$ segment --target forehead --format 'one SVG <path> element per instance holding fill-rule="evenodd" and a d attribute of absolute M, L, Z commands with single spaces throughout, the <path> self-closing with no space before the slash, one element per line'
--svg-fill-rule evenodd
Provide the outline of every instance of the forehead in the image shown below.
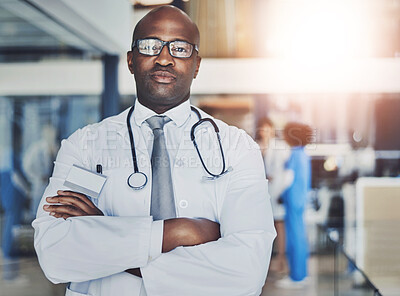
<path fill-rule="evenodd" d="M 178 39 L 187 41 L 191 43 L 198 43 L 198 39 L 194 25 L 190 21 L 178 14 L 164 14 L 158 15 L 156 14 L 147 16 L 143 21 L 138 24 L 136 39 L 141 39 L 151 37 L 156 37 L 162 40 L 167 41 L 176 40 Z"/>

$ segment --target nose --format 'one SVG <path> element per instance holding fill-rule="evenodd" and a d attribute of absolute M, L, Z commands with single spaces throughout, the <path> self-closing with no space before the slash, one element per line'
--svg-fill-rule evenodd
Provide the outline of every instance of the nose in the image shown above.
<path fill-rule="evenodd" d="M 174 66 L 175 65 L 175 61 L 173 57 L 171 56 L 169 52 L 168 45 L 165 45 L 162 49 L 160 53 L 157 57 L 155 61 L 158 64 L 162 66 L 166 66 L 170 65 Z"/>

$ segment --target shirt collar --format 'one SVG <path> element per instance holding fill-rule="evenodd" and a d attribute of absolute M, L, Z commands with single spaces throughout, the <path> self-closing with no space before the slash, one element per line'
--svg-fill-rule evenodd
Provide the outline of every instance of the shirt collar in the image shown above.
<path fill-rule="evenodd" d="M 164 115 L 169 117 L 178 127 L 184 124 L 189 117 L 191 111 L 190 102 L 188 99 L 179 105 L 167 111 L 163 114 L 157 114 L 152 110 L 146 107 L 139 102 L 139 100 L 135 100 L 135 105 L 134 114 L 135 122 L 139 127 L 145 121 L 149 118 L 156 115 Z"/>

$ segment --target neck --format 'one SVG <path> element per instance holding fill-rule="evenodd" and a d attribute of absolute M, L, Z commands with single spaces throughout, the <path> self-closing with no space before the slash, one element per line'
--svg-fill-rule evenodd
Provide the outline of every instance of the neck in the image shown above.
<path fill-rule="evenodd" d="M 140 97 L 137 98 L 142 105 L 152 110 L 156 113 L 158 114 L 162 114 L 169 110 L 174 108 L 178 106 L 189 99 L 189 95 L 188 95 L 180 101 L 177 102 L 173 104 L 154 104 L 151 102 L 142 100 Z"/>

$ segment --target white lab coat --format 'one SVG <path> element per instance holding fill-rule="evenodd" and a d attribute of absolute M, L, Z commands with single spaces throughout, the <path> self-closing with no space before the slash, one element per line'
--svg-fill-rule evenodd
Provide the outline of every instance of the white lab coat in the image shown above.
<path fill-rule="evenodd" d="M 168 253 L 164 253 L 155 259 L 149 258 L 151 235 L 153 222 L 150 214 L 151 180 L 144 189 L 137 191 L 127 186 L 127 177 L 133 172 L 131 153 L 126 123 L 128 109 L 120 114 L 79 130 L 63 141 L 55 163 L 54 171 L 39 208 L 37 218 L 32 224 L 35 229 L 35 248 L 42 268 L 47 278 L 54 283 L 71 282 L 66 295 L 131 295 L 174 295 L 259 295 L 266 278 L 275 231 L 261 154 L 257 145 L 247 134 L 218 120 L 227 166 L 232 166 L 233 171 L 214 181 L 205 181 L 201 178 L 206 175 L 189 136 L 191 127 L 198 120 L 194 112 L 190 114 L 172 169 L 177 217 L 203 217 L 220 223 L 221 238 L 217 241 L 191 247 L 179 247 Z M 42 210 L 46 197 L 56 195 L 56 189 L 66 189 L 62 184 L 73 163 L 95 171 L 97 163 L 103 163 L 103 174 L 108 178 L 99 198 L 94 201 L 106 216 L 92 216 L 57 219 Z M 215 139 L 214 130 L 205 125 L 196 129 L 196 139 L 202 149 L 202 155 L 206 162 L 213 164 L 219 157 L 219 151 L 208 145 Z M 139 126 L 132 124 L 139 168 L 151 179 L 150 157 Z M 127 274 L 124 270 L 140 266 L 143 279 Z"/>
<path fill-rule="evenodd" d="M 267 173 L 267 177 L 269 180 L 269 186 L 268 186 L 271 202 L 274 219 L 278 221 L 280 220 L 284 220 L 285 214 L 285 209 L 283 204 L 279 200 L 282 194 L 292 183 L 294 179 L 294 174 L 292 170 L 286 170 L 285 165 L 291 155 L 291 151 L 289 146 L 283 141 L 276 138 L 272 138 L 269 142 L 268 148 L 265 153 L 264 159 L 265 169 Z"/>

